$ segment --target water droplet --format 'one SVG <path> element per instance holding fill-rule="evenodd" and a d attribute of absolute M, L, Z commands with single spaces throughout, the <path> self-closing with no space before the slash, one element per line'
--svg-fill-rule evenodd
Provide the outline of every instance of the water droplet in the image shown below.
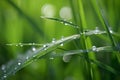
<path fill-rule="evenodd" d="M 61 42 L 60 46 L 61 46 L 65 45 L 63 44 L 64 36 L 61 37 Z"/>
<path fill-rule="evenodd" d="M 55 58 L 53 57 L 48 58 L 51 60 L 52 60 Z"/>
<path fill-rule="evenodd" d="M 27 55 L 26 59 L 28 60 L 29 58 Z"/>
<path fill-rule="evenodd" d="M 53 38 L 52 41 L 52 43 L 55 43 L 55 38 Z"/>
<path fill-rule="evenodd" d="M 113 31 L 111 27 L 109 29 L 110 33 L 113 33 Z"/>
<path fill-rule="evenodd" d="M 43 45 L 44 48 L 48 46 L 47 45 Z"/>
<path fill-rule="evenodd" d="M 20 61 L 18 64 L 19 65 L 21 65 Z"/>
<path fill-rule="evenodd" d="M 35 45 L 35 43 L 32 43 L 32 45 Z"/>
<path fill-rule="evenodd" d="M 36 55 L 33 55 L 33 57 L 36 57 Z"/>
<path fill-rule="evenodd" d="M 4 65 L 2 65 L 1 69 L 4 70 L 5 70 L 6 66 Z"/>
<path fill-rule="evenodd" d="M 65 44 L 61 43 L 60 46 L 63 46 Z"/>
<path fill-rule="evenodd" d="M 64 23 L 64 25 L 70 25 L 68 23 Z"/>
<path fill-rule="evenodd" d="M 7 77 L 5 73 L 3 77 L 4 78 L 6 78 Z"/>
<path fill-rule="evenodd" d="M 99 34 L 99 32 L 100 32 L 98 27 L 96 27 L 95 32 L 95 34 Z"/>
<path fill-rule="evenodd" d="M 63 58 L 64 63 L 65 62 L 69 62 L 71 58 L 71 55 L 64 55 Z"/>
<path fill-rule="evenodd" d="M 92 50 L 95 51 L 97 50 L 96 46 L 92 46 Z"/>
<path fill-rule="evenodd" d="M 36 51 L 36 48 L 34 47 L 33 46 L 32 51 Z"/>
<path fill-rule="evenodd" d="M 23 44 L 21 43 L 18 44 L 20 45 L 18 46 L 23 47 Z"/>
<path fill-rule="evenodd" d="M 16 70 L 17 68 L 18 67 L 13 68 Z"/>
<path fill-rule="evenodd" d="M 47 45 L 43 45 L 45 51 L 46 49 L 47 51 Z"/>

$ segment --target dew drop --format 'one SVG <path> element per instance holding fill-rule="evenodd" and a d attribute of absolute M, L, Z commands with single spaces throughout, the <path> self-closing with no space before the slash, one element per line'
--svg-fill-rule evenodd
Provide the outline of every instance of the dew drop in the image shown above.
<path fill-rule="evenodd" d="M 46 50 L 47 50 L 46 46 L 47 48 L 47 45 L 43 45 L 45 51 Z"/>
<path fill-rule="evenodd" d="M 4 65 L 2 65 L 1 69 L 4 70 L 5 70 L 6 66 Z"/>
<path fill-rule="evenodd" d="M 96 46 L 92 46 L 92 50 L 94 51 L 98 51 L 97 50 Z"/>
<path fill-rule="evenodd" d="M 98 27 L 96 27 L 95 32 L 95 34 L 99 34 L 99 32 L 100 32 Z"/>
<path fill-rule="evenodd" d="M 61 43 L 60 46 L 63 46 L 65 44 Z"/>
<path fill-rule="evenodd" d="M 27 56 L 26 59 L 27 60 L 30 58 Z"/>
<path fill-rule="evenodd" d="M 113 29 L 112 31 L 111 26 L 109 29 L 110 33 L 113 33 Z"/>
<path fill-rule="evenodd" d="M 61 46 L 65 45 L 63 44 L 64 36 L 61 37 L 61 42 L 60 46 Z"/>
<path fill-rule="evenodd" d="M 18 67 L 13 68 L 16 70 L 17 68 Z"/>
<path fill-rule="evenodd" d="M 34 47 L 33 46 L 32 51 L 36 51 L 36 48 Z"/>
<path fill-rule="evenodd" d="M 55 43 L 55 38 L 53 38 L 52 41 L 52 43 Z"/>
<path fill-rule="evenodd" d="M 43 45 L 44 48 L 48 46 L 47 45 Z"/>
<path fill-rule="evenodd" d="M 53 57 L 48 58 L 51 60 L 52 60 L 55 58 Z"/>
<path fill-rule="evenodd" d="M 6 78 L 7 77 L 5 73 L 3 77 L 4 78 Z"/>
<path fill-rule="evenodd" d="M 64 25 L 68 25 L 68 23 L 64 23 Z"/>
<path fill-rule="evenodd" d="M 20 61 L 18 64 L 19 65 L 21 65 Z"/>
<path fill-rule="evenodd" d="M 35 45 L 35 43 L 32 43 L 32 45 Z"/>

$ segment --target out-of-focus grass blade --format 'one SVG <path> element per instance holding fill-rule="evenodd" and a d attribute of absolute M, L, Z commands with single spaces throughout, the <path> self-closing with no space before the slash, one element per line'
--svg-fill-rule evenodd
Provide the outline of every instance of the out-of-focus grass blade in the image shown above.
<path fill-rule="evenodd" d="M 41 18 L 43 18 L 56 21 L 61 23 L 65 25 L 69 25 L 74 28 L 79 28 L 79 26 L 75 24 L 74 24 L 71 22 L 69 22 L 65 20 L 56 18 L 52 18 L 41 16 Z"/>
<path fill-rule="evenodd" d="M 34 30 L 38 32 L 40 36 L 43 36 L 43 32 L 39 27 L 35 21 L 27 15 L 14 3 L 13 2 L 12 0 L 7 0 L 5 1 L 9 3 L 7 4 L 10 4 L 19 14 L 21 16 L 26 19 Z"/>
<path fill-rule="evenodd" d="M 17 59 L 12 61 L 5 65 L 2 65 L 0 69 L 0 80 L 4 80 L 10 76 L 13 75 L 21 69 L 32 62 L 39 59 L 40 58 L 46 54 L 54 50 L 59 46 L 62 44 L 66 43 L 75 39 L 77 39 L 81 36 L 79 35 L 73 35 L 62 39 L 61 41 L 61 39 L 56 41 L 53 43 L 54 42 L 48 43 L 43 45 L 43 47 L 39 48 L 38 49 L 34 48 L 33 49 L 26 52 L 26 55 L 20 55 L 22 56 Z"/>

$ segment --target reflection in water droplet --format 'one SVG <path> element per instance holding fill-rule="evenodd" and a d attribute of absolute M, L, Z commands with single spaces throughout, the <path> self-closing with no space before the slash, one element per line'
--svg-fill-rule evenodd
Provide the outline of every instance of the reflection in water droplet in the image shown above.
<path fill-rule="evenodd" d="M 36 51 L 36 48 L 34 47 L 33 46 L 32 51 Z"/>
<path fill-rule="evenodd" d="M 20 61 L 18 64 L 19 65 L 21 65 Z"/>
<path fill-rule="evenodd" d="M 96 46 L 92 46 L 92 50 L 95 51 L 97 50 Z"/>
<path fill-rule="evenodd" d="M 55 38 L 53 38 L 52 41 L 52 43 L 55 43 Z"/>

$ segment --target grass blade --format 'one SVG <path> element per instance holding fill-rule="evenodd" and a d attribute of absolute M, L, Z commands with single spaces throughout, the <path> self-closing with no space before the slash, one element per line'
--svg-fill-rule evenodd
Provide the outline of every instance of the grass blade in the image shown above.
<path fill-rule="evenodd" d="M 52 18 L 46 17 L 41 16 L 41 18 L 43 18 L 56 21 L 64 24 L 65 25 L 69 25 L 73 27 L 74 28 L 79 28 L 79 26 L 75 24 L 71 23 L 73 22 L 68 22 L 68 21 L 56 18 Z"/>
<path fill-rule="evenodd" d="M 33 51 L 30 50 L 26 52 L 26 55 L 23 55 L 17 59 L 8 63 L 9 64 L 3 65 L 2 66 L 0 72 L 0 80 L 4 80 L 8 77 L 15 74 L 17 72 L 21 69 L 23 68 L 32 62 L 39 59 L 41 57 L 50 52 L 54 50 L 59 46 L 60 46 L 62 42 L 63 44 L 78 38 L 81 36 L 79 35 L 73 35 L 68 37 L 61 39 L 63 40 L 59 40 L 53 43 L 45 44 L 44 43 L 43 47 L 36 49 L 31 50 Z"/>

